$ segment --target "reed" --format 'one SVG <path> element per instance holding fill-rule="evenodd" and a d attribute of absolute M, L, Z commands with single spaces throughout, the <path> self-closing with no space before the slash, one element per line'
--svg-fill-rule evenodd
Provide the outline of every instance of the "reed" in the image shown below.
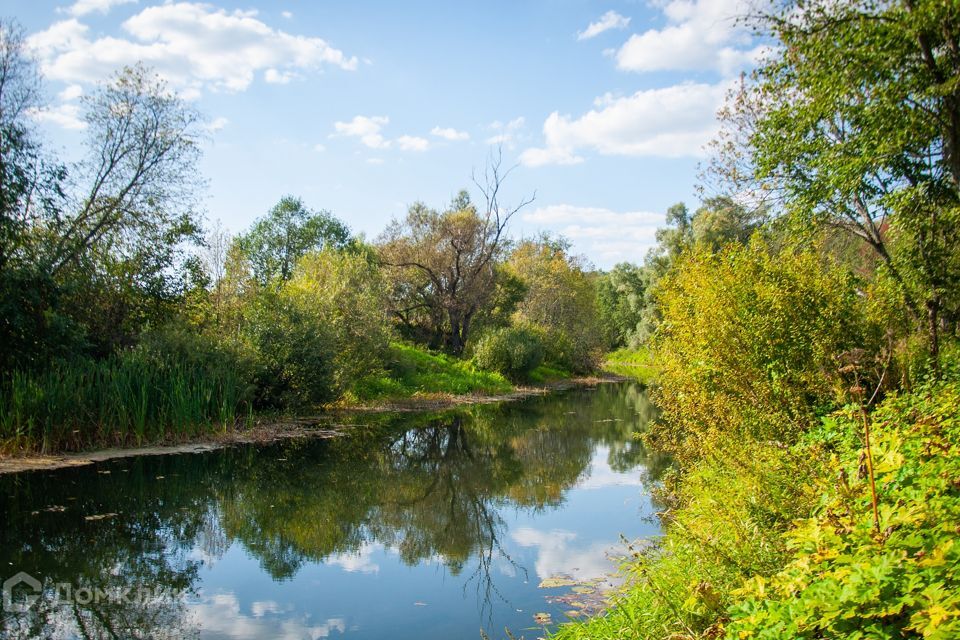
<path fill-rule="evenodd" d="M 43 372 L 14 371 L 5 376 L 0 387 L 0 443 L 5 450 L 68 451 L 94 446 L 134 444 L 192 436 L 202 431 L 228 428 L 250 413 L 247 382 L 231 363 L 216 364 L 162 359 L 133 352 L 100 361 L 78 360 L 57 363 Z"/>

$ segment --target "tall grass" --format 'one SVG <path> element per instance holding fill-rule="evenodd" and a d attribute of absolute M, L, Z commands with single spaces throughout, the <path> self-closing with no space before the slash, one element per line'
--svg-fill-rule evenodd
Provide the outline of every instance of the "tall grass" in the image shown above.
<path fill-rule="evenodd" d="M 226 428 L 244 415 L 248 392 L 243 375 L 233 367 L 153 358 L 135 352 L 100 361 L 80 360 L 59 363 L 42 372 L 12 371 L 0 383 L 0 446 L 5 449 L 52 451 L 74 450 L 95 445 L 121 445 L 188 436 L 216 428 Z"/>

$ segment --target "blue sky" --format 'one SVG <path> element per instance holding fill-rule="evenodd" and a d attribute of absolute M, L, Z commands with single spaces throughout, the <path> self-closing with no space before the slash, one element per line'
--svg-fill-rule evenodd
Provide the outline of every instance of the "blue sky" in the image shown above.
<path fill-rule="evenodd" d="M 537 200 L 514 218 L 513 235 L 530 235 L 542 229 L 563 233 L 599 268 L 624 260 L 641 261 L 669 204 L 682 200 L 693 206 L 697 164 L 716 125 L 713 116 L 727 89 L 762 50 L 735 21 L 746 0 L 675 0 L 633 1 L 553 0 L 462 2 L 263 1 L 223 0 L 214 3 L 90 0 L 55 2 L 5 0 L 3 14 L 22 22 L 45 76 L 49 105 L 34 116 L 56 148 L 75 158 L 85 137 L 78 116 L 78 98 L 117 67 L 141 60 L 155 69 L 205 114 L 211 133 L 201 166 L 209 185 L 204 202 L 209 220 L 220 219 L 231 231 L 241 231 L 285 194 L 299 195 L 313 208 L 330 210 L 370 238 L 417 199 L 441 208 L 459 188 L 470 187 L 470 172 L 482 169 L 491 149 L 501 144 L 506 164 L 519 164 L 504 187 L 508 202 L 536 192 Z"/>

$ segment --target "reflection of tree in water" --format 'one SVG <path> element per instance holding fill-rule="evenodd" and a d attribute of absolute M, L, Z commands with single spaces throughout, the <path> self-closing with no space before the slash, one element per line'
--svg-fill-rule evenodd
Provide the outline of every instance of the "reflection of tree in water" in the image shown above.
<path fill-rule="evenodd" d="M 196 629 L 187 614 L 183 596 L 192 589 L 197 577 L 197 563 L 187 555 L 210 519 L 204 487 L 197 484 L 195 462 L 185 457 L 161 459 L 135 459 L 112 465 L 110 476 L 90 468 L 3 478 L 0 484 L 0 512 L 4 525 L 0 533 L 0 565 L 11 572 L 24 571 L 42 581 L 44 587 L 38 602 L 23 614 L 3 613 L 0 638 L 182 638 L 196 635 Z M 72 597 L 56 586 L 69 584 Z M 140 597 L 139 589 L 148 589 L 150 598 Z M 119 597 L 128 589 L 126 599 Z"/>
<path fill-rule="evenodd" d="M 565 492 L 587 473 L 596 444 L 609 447 L 609 466 L 621 472 L 651 461 L 633 433 L 642 430 L 652 410 L 638 387 L 600 385 L 596 390 L 575 392 L 502 407 L 483 406 L 445 417 L 403 416 L 388 424 L 357 428 L 348 438 L 281 444 L 262 452 L 251 446 L 204 455 L 132 460 L 127 474 L 99 475 L 92 469 L 34 476 L 16 488 L 4 479 L 2 512 L 11 524 L 0 535 L 0 559 L 51 582 L 141 584 L 179 590 L 193 588 L 198 575 L 190 550 L 215 558 L 237 541 L 277 580 L 291 578 L 306 561 L 321 561 L 377 543 L 397 552 L 406 564 L 437 558 L 458 575 L 472 558 L 478 564 L 466 583 L 475 585 L 484 608 L 497 593 L 491 572 L 496 561 L 512 562 L 499 544 L 506 526 L 499 513 L 503 506 L 535 511 L 559 506 Z M 182 600 L 172 598 L 148 605 L 89 606 L 74 612 L 39 608 L 14 622 L 28 624 L 32 633 L 59 627 L 68 615 L 82 637 L 110 637 L 117 629 L 138 628 L 144 637 L 182 637 L 190 634 Z M 29 515 L 39 504 L 67 504 L 69 496 L 77 496 L 66 511 Z M 109 512 L 119 515 L 99 521 L 84 521 L 83 515 Z"/>

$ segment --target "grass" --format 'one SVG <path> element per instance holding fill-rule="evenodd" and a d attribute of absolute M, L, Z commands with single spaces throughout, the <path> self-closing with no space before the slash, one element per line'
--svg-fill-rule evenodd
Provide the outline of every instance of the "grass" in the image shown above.
<path fill-rule="evenodd" d="M 552 640 L 770 638 L 912 638 L 960 638 L 960 545 L 955 544 L 960 510 L 960 375 L 952 371 L 947 382 L 931 384 L 888 398 L 869 415 L 872 454 L 877 476 L 879 526 L 875 525 L 868 478 L 864 469 L 863 418 L 855 404 L 833 412 L 791 446 L 752 441 L 700 443 L 717 449 L 681 475 L 668 479 L 658 496 L 665 508 L 664 534 L 652 547 L 637 551 L 622 567 L 628 582 L 606 612 L 590 619 L 562 625 Z"/>
<path fill-rule="evenodd" d="M 232 426 L 245 411 L 247 386 L 237 371 L 227 365 L 213 369 L 192 363 L 161 361 L 132 353 L 100 361 L 80 360 L 57 363 L 45 371 L 32 373 L 13 371 L 4 380 L 0 388 L 0 451 L 65 451 L 97 446 L 115 446 L 194 436 L 201 432 Z"/>
<path fill-rule="evenodd" d="M 514 387 L 501 375 L 476 369 L 470 362 L 439 353 L 433 353 L 404 343 L 392 343 L 389 349 L 387 366 L 383 372 L 360 379 L 343 398 L 344 403 L 379 401 L 429 394 L 460 394 L 477 393 L 494 394 L 510 392 Z"/>
<path fill-rule="evenodd" d="M 652 362 L 651 356 L 647 347 L 641 347 L 637 349 L 622 348 L 608 354 L 602 366 L 602 370 L 622 376 L 634 378 L 648 385 L 656 376 L 657 371 Z"/>

